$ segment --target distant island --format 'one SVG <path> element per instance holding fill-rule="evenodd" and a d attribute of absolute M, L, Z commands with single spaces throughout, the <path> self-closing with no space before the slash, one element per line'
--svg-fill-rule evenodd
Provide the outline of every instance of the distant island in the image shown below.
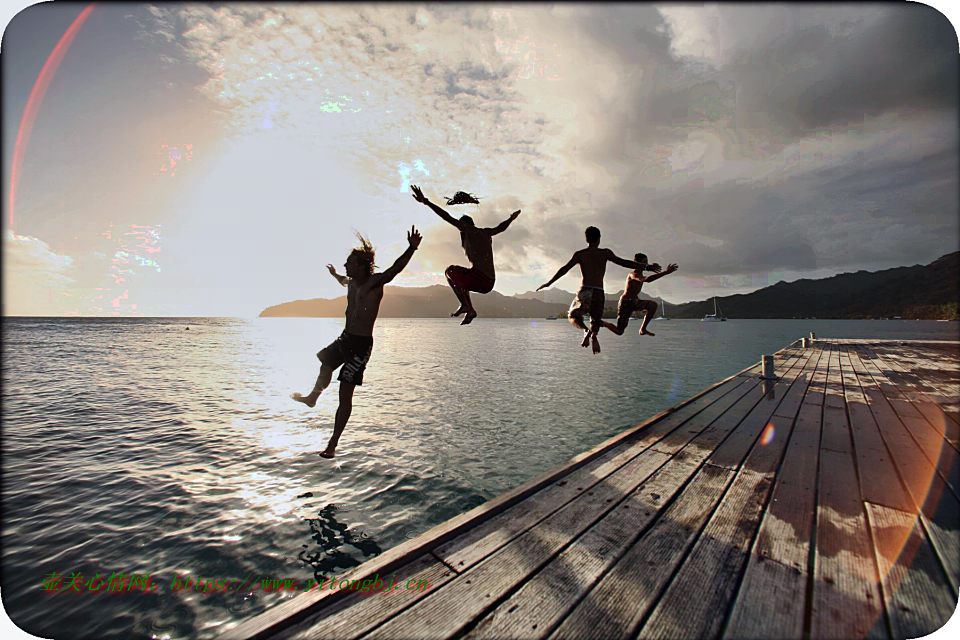
<path fill-rule="evenodd" d="M 960 250 L 944 256 L 928 265 L 894 268 L 875 272 L 859 271 L 816 280 L 804 279 L 789 283 L 781 282 L 749 293 L 716 298 L 724 316 L 731 319 L 787 319 L 791 318 L 854 319 L 890 318 L 944 320 L 958 320 L 960 255 Z M 509 297 L 496 292 L 474 296 L 475 307 L 482 317 L 527 318 L 565 317 L 574 294 L 557 288 L 541 292 L 528 292 Z M 385 287 L 379 316 L 383 318 L 448 317 L 451 310 L 452 294 L 446 284 L 425 287 Z M 345 295 L 334 299 L 299 300 L 271 306 L 261 312 L 260 317 L 343 317 L 346 305 Z M 667 302 L 667 314 L 672 318 L 700 318 L 714 310 L 711 299 L 674 305 Z M 615 317 L 617 301 L 622 291 L 608 294 L 604 317 Z"/>

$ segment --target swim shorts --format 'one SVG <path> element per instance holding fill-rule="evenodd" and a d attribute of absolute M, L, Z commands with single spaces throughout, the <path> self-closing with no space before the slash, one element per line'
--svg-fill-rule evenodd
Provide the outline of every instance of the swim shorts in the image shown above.
<path fill-rule="evenodd" d="M 625 299 L 622 296 L 618 304 L 617 317 L 617 327 L 621 332 L 628 326 L 629 320 L 634 311 L 640 311 L 648 308 L 652 301 L 635 298 Z"/>
<path fill-rule="evenodd" d="M 324 364 L 334 369 L 343 365 L 338 377 L 339 381 L 355 385 L 361 385 L 366 365 L 372 353 L 373 340 L 372 336 L 360 336 L 348 333 L 344 331 L 336 340 L 317 354 L 318 359 Z"/>
<path fill-rule="evenodd" d="M 577 316 L 582 316 L 586 313 L 589 313 L 591 317 L 591 328 L 599 328 L 602 318 L 605 299 L 603 290 L 601 288 L 589 286 L 583 286 L 578 292 L 577 296 L 573 301 L 567 314 L 572 317 Z"/>
<path fill-rule="evenodd" d="M 452 265 L 446 269 L 445 275 L 452 284 L 458 288 L 483 294 L 491 291 L 494 286 L 494 280 L 475 268 L 468 268 L 460 266 Z"/>

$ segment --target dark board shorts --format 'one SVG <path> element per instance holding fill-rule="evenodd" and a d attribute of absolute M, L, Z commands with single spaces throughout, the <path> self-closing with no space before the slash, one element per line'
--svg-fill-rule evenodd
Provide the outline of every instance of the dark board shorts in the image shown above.
<path fill-rule="evenodd" d="M 370 358 L 372 352 L 373 340 L 372 336 L 360 336 L 348 333 L 344 331 L 336 340 L 317 354 L 318 359 L 324 364 L 334 369 L 344 365 L 338 376 L 339 381 L 355 385 L 361 385 L 366 365 Z"/>

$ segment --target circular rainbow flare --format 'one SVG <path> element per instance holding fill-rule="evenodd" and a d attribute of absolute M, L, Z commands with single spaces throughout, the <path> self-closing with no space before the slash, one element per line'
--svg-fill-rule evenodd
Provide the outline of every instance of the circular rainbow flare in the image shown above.
<path fill-rule="evenodd" d="M 9 196 L 9 224 L 12 232 L 14 225 L 14 208 L 15 196 L 26 147 L 38 112 L 46 92 L 58 68 L 79 30 L 92 11 L 96 3 L 90 3 L 69 26 L 54 48 L 41 70 L 30 94 L 20 124 L 15 144 L 11 170 Z"/>

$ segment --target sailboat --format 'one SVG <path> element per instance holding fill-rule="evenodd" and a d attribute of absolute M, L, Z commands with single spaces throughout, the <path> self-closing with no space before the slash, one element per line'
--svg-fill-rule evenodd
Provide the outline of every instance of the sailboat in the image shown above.
<path fill-rule="evenodd" d="M 664 303 L 662 297 L 660 299 L 660 315 L 654 317 L 653 320 L 657 321 L 662 320 L 671 320 L 670 317 L 665 316 L 664 309 Z"/>
<path fill-rule="evenodd" d="M 719 314 L 716 298 L 714 295 L 714 313 L 705 315 L 702 321 L 705 322 L 715 322 L 726 321 L 727 319 Z"/>

